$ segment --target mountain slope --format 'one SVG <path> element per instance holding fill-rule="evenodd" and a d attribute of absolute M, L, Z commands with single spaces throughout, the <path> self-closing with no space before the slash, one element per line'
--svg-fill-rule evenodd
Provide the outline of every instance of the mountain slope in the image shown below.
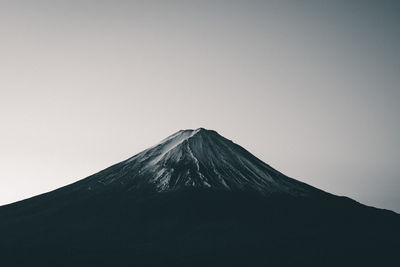
<path fill-rule="evenodd" d="M 254 156 L 249 152 L 213 131 L 201 128 L 194 130 L 182 130 L 166 138 L 156 145 L 126 160 L 73 185 L 74 190 L 104 190 L 104 188 L 115 187 L 130 191 L 153 190 L 157 192 L 181 190 L 189 187 L 218 189 L 222 190 L 237 191 L 249 190 L 258 192 L 265 195 L 276 194 L 285 194 L 303 196 L 318 194 L 322 194 L 322 191 L 288 177 L 277 171 Z"/>
<path fill-rule="evenodd" d="M 0 208 L 0 258 L 6 266 L 339 266 L 393 266 L 400 243 L 400 216 L 393 212 L 367 207 L 347 198 L 335 196 L 285 176 L 261 161 L 244 149 L 214 132 L 201 129 L 179 131 L 152 147 L 128 159 L 78 182 L 46 194 Z"/>

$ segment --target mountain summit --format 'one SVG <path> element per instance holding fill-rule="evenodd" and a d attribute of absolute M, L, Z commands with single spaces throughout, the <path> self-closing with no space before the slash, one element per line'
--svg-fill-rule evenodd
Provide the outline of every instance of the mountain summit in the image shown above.
<path fill-rule="evenodd" d="M 158 144 L 104 171 L 94 175 L 87 180 L 87 188 L 91 190 L 108 185 L 121 185 L 130 190 L 140 189 L 144 188 L 148 189 L 152 188 L 158 192 L 180 190 L 190 187 L 218 189 L 222 190 L 241 191 L 245 190 L 256 191 L 262 194 L 284 194 L 304 196 L 323 192 L 310 186 L 285 176 L 257 158 L 243 148 L 220 135 L 216 131 L 199 128 L 195 130 L 181 130 L 164 139 Z"/>

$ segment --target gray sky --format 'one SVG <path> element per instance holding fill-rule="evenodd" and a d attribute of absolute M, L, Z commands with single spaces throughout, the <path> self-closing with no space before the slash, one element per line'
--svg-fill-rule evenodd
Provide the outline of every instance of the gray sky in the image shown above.
<path fill-rule="evenodd" d="M 156 143 L 179 129 L 203 127 L 214 130 L 244 147 L 261 159 L 285 174 L 330 192 L 351 197 L 366 204 L 400 211 L 399 147 L 400 125 L 398 117 L 400 113 L 400 6 L 394 1 L 155 1 L 13 1 L 0 1 L 0 204 L 5 204 L 51 190 L 78 180 L 127 158 Z"/>

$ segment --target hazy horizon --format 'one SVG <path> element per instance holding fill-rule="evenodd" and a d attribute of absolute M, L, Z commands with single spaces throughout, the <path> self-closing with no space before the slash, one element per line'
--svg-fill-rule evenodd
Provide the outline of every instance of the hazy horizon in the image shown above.
<path fill-rule="evenodd" d="M 400 212 L 399 148 L 400 80 L 400 5 L 395 1 L 127 1 L 0 1 L 0 54 L 2 61 L 0 65 L 0 115 L 2 126 L 0 137 L 0 206 L 53 190 L 84 178 L 142 151 L 181 129 L 210 128 L 243 147 L 263 161 L 284 174 L 334 194 L 347 196 L 365 204 Z"/>

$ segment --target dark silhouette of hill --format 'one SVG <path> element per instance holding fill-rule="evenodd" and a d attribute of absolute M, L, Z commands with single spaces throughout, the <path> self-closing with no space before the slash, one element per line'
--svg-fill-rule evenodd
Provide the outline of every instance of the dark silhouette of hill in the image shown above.
<path fill-rule="evenodd" d="M 0 266 L 397 266 L 400 243 L 400 215 L 390 211 L 366 206 L 348 198 L 333 195 L 288 177 L 258 159 L 244 149 L 213 131 L 201 129 L 180 131 L 164 140 L 159 144 L 78 182 L 48 193 L 22 201 L 0 207 Z"/>

